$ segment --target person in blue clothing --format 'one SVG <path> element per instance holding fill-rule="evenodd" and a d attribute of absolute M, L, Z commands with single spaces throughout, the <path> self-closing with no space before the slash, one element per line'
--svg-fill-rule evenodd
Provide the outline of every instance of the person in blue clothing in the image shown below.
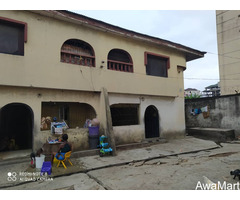
<path fill-rule="evenodd" d="M 63 134 L 62 137 L 62 143 L 59 148 L 57 154 L 56 152 L 52 154 L 52 164 L 55 156 L 58 160 L 63 160 L 65 156 L 65 152 L 66 153 L 70 151 L 72 151 L 72 144 L 68 142 L 68 136 L 67 134 Z"/>

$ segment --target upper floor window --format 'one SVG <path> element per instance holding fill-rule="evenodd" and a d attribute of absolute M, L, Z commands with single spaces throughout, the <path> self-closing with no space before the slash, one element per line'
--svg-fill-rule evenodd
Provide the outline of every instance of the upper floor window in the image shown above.
<path fill-rule="evenodd" d="M 114 49 L 110 51 L 108 55 L 108 69 L 112 70 L 128 72 L 133 72 L 133 63 L 131 57 L 126 51 L 118 49 Z"/>
<path fill-rule="evenodd" d="M 86 66 L 95 67 L 95 57 L 93 49 L 89 44 L 83 41 L 75 39 L 72 39 L 65 41 L 61 48 L 61 62 L 65 62 L 65 63 L 81 65 Z"/>
<path fill-rule="evenodd" d="M 27 40 L 27 25 L 26 23 L 14 20 L 1 17 L 0 18 L 0 53 L 10 54 L 15 55 L 19 55 L 23 56 L 24 54 L 24 42 L 28 41 Z"/>
<path fill-rule="evenodd" d="M 147 75 L 163 77 L 168 77 L 168 71 L 167 71 L 170 67 L 170 62 L 169 57 L 156 54 L 145 52 L 145 57 L 146 73 Z"/>

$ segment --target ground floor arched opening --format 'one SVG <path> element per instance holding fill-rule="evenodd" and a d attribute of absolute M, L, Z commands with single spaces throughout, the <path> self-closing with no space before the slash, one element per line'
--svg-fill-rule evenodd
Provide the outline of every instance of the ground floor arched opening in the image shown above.
<path fill-rule="evenodd" d="M 10 103 L 12 104 L 8 104 L 1 108 L 0 113 L 0 151 L 8 151 L 17 150 L 32 149 L 33 141 L 33 125 L 34 117 L 32 109 L 27 105 L 22 103 Z"/>
<path fill-rule="evenodd" d="M 96 112 L 94 108 L 89 104 L 85 103 L 71 102 L 42 102 L 42 106 L 41 117 L 42 119 L 47 117 L 52 120 L 55 118 L 56 120 L 60 122 L 64 120 L 67 124 L 69 128 L 77 128 L 75 127 L 83 128 L 85 123 L 87 119 L 91 119 L 96 118 Z M 42 130 L 47 130 L 51 128 L 48 126 L 47 128 Z"/>
<path fill-rule="evenodd" d="M 160 136 L 159 131 L 159 116 L 158 111 L 156 107 L 152 105 L 151 105 L 146 108 L 144 117 L 145 127 L 145 138 L 153 138 L 158 137 Z"/>

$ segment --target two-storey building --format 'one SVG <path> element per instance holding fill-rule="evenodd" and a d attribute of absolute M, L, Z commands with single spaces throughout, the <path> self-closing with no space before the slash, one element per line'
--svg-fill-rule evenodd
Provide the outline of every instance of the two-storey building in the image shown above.
<path fill-rule="evenodd" d="M 111 112 L 113 129 L 116 145 L 130 143 L 140 142 L 148 138 L 163 138 L 180 137 L 185 134 L 184 99 L 184 91 L 183 72 L 186 68 L 186 62 L 203 57 L 205 53 L 173 42 L 131 31 L 74 13 L 66 11 L 0 11 L 0 110 L 0 150 L 19 149 L 31 149 L 35 150 L 41 146 L 51 134 L 49 130 L 45 131 L 41 130 L 41 121 L 43 117 L 56 117 L 58 121 L 65 120 L 69 126 L 68 133 L 70 141 L 74 143 L 74 150 L 88 149 L 88 137 L 87 132 L 83 127 L 86 119 L 98 118 L 101 128 L 99 133 L 103 134 L 106 122 L 106 110 L 102 98 L 104 87 L 108 93 L 108 98 Z"/>

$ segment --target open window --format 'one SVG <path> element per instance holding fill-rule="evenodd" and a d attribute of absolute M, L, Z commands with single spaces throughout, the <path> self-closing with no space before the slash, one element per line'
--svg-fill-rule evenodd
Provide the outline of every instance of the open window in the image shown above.
<path fill-rule="evenodd" d="M 95 67 L 95 57 L 93 49 L 89 44 L 83 41 L 76 39 L 70 39 L 66 41 L 65 41 L 61 48 L 61 62 L 72 64 L 82 65 L 84 66 Z"/>
<path fill-rule="evenodd" d="M 84 126 L 86 119 L 92 119 L 96 117 L 96 113 L 94 109 L 91 105 L 85 103 L 71 102 L 42 102 L 42 112 L 41 117 L 44 118 L 48 118 L 52 121 L 55 117 L 56 118 L 58 122 L 62 122 L 64 120 L 70 128 L 74 128 L 78 127 L 82 128 Z M 47 129 L 50 129 L 49 125 Z"/>
<path fill-rule="evenodd" d="M 114 104 L 110 106 L 111 113 L 112 119 L 112 125 L 115 126 L 133 125 L 135 125 L 139 124 L 139 105 L 137 104 Z"/>
<path fill-rule="evenodd" d="M 160 55 L 147 52 L 145 52 L 145 57 L 146 73 L 147 75 L 163 77 L 168 77 L 168 70 L 170 67 L 170 62 L 169 57 Z"/>
<path fill-rule="evenodd" d="M 24 42 L 28 41 L 27 40 L 27 24 L 23 22 L 18 21 L 6 18 L 0 17 L 0 53 L 10 54 L 15 55 L 19 55 L 23 56 L 24 54 Z"/>
<path fill-rule="evenodd" d="M 129 72 L 133 72 L 133 64 L 131 56 L 126 51 L 119 49 L 113 49 L 109 52 L 108 57 L 108 69 L 118 71 Z"/>

